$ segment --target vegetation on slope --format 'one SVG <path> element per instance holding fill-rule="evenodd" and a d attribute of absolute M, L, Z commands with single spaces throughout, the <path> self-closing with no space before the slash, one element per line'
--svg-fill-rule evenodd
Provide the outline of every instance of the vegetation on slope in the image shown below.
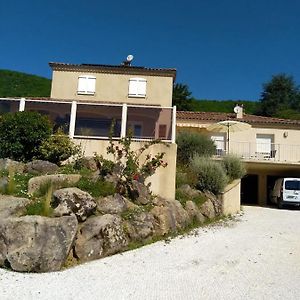
<path fill-rule="evenodd" d="M 32 75 L 19 72 L 7 70 L 0 70 L 0 97 L 49 97 L 51 88 L 51 80 L 43 77 Z"/>
<path fill-rule="evenodd" d="M 221 101 L 215 100 L 205 100 L 199 99 L 201 100 L 192 99 L 191 102 L 192 111 L 213 112 L 218 112 L 231 113 L 233 112 L 233 108 L 238 104 L 243 104 L 244 106 L 244 112 L 248 114 L 255 114 L 259 111 L 260 103 L 258 102 L 241 100 L 235 101 L 237 100 L 225 100 Z"/>

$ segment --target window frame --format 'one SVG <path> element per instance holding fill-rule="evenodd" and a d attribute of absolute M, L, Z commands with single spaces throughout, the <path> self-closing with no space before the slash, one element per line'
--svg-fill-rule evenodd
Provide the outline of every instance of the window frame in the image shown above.
<path fill-rule="evenodd" d="M 147 79 L 139 77 L 134 77 L 136 78 L 130 78 L 128 82 L 128 97 L 141 98 L 146 98 L 147 92 Z M 135 88 L 135 93 L 133 93 L 130 91 L 134 88 L 131 87 L 131 82 L 133 82 L 137 85 Z M 140 90 L 145 91 L 142 93 L 140 93 Z M 143 83 L 143 87 L 142 85 Z"/>
<path fill-rule="evenodd" d="M 77 94 L 80 95 L 95 95 L 96 89 L 96 76 L 88 75 L 80 75 L 78 76 L 77 89 Z M 94 80 L 94 82 L 93 91 L 88 89 L 88 81 L 90 80 Z M 84 86 L 85 84 L 85 89 L 83 90 L 79 90 L 80 84 L 80 79 L 85 79 Z"/>

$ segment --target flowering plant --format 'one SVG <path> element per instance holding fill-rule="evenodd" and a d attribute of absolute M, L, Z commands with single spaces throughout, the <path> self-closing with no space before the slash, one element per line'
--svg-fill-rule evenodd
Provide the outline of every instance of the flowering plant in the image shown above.
<path fill-rule="evenodd" d="M 105 159 L 101 156 L 96 157 L 100 165 L 100 167 L 110 165 L 111 169 L 107 172 L 117 177 L 117 191 L 122 194 L 130 195 L 130 190 L 134 180 L 144 184 L 146 179 L 154 173 L 160 167 L 166 168 L 168 164 L 163 159 L 165 152 L 161 152 L 154 155 L 145 153 L 152 145 L 161 143 L 161 140 L 155 140 L 144 143 L 142 147 L 137 150 L 132 150 L 131 144 L 132 142 L 132 137 L 130 133 L 128 136 L 117 141 L 113 140 L 110 136 L 109 145 L 107 148 L 107 153 L 113 156 L 112 160 Z"/>

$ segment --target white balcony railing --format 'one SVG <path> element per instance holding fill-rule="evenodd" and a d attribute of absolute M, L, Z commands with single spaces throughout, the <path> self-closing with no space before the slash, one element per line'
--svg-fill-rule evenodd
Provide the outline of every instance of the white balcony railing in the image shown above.
<path fill-rule="evenodd" d="M 216 154 L 218 156 L 222 156 L 228 153 L 236 155 L 246 160 L 270 161 L 279 162 L 300 163 L 300 145 L 296 145 L 278 144 L 274 143 L 270 144 L 243 142 L 230 141 L 230 150 L 228 151 L 220 149 L 217 149 Z M 221 148 L 225 149 L 225 145 Z"/>
<path fill-rule="evenodd" d="M 61 128 L 68 134 L 70 138 L 87 139 L 106 139 L 110 136 L 117 139 L 122 138 L 130 134 L 135 141 L 144 141 L 158 139 L 170 143 L 175 143 L 176 135 L 176 107 L 147 106 L 130 104 L 125 104 L 90 103 L 81 101 L 67 100 L 61 101 L 49 99 L 28 99 L 22 98 L 20 99 L 0 98 L 0 115 L 8 112 L 27 111 L 36 111 L 47 116 L 53 124 L 55 128 Z"/>

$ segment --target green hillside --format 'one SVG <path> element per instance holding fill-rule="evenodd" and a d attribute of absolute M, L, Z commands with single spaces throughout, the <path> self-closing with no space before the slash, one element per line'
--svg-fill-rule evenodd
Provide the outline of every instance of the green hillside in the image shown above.
<path fill-rule="evenodd" d="M 51 80 L 49 79 L 34 75 L 27 74 L 25 73 L 7 70 L 0 70 L 0 97 L 49 97 L 51 88 Z M 191 108 L 193 111 L 216 112 L 232 112 L 234 107 L 236 103 L 243 103 L 245 108 L 245 112 L 249 114 L 254 114 L 258 110 L 259 102 L 247 101 L 237 101 L 229 100 L 219 101 L 215 100 L 193 99 L 191 101 L 192 105 Z"/>
<path fill-rule="evenodd" d="M 243 104 L 245 113 L 250 114 L 255 114 L 259 111 L 259 107 L 260 103 L 259 102 L 242 100 L 222 100 L 224 101 L 212 100 L 192 99 L 192 110 L 194 111 L 215 112 L 222 112 L 229 113 L 233 112 L 233 109 L 237 103 L 239 104 Z"/>
<path fill-rule="evenodd" d="M 19 72 L 7 70 L 0 70 L 0 97 L 49 97 L 51 88 L 51 80 L 46 78 Z"/>

